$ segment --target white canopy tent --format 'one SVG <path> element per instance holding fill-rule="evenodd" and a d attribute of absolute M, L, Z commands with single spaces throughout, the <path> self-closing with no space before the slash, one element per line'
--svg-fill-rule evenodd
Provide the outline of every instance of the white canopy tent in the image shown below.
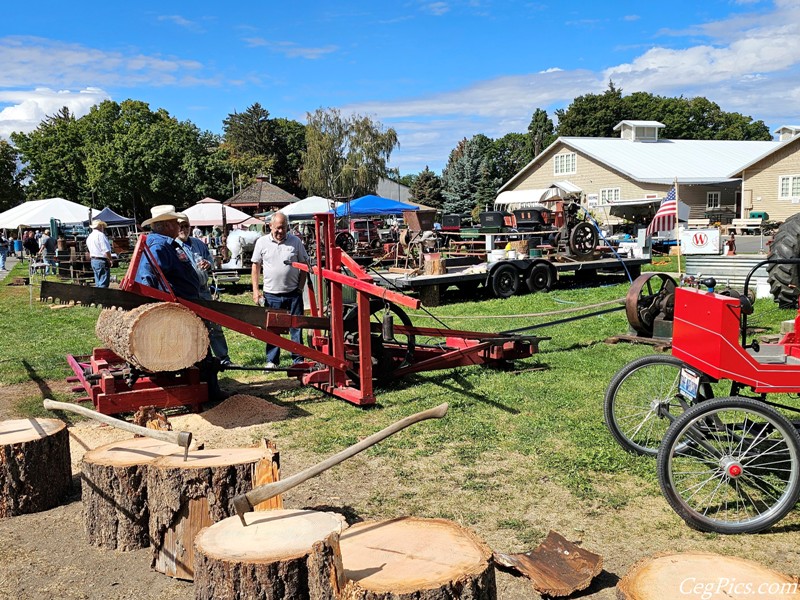
<path fill-rule="evenodd" d="M 189 219 L 192 226 L 196 226 L 205 227 L 209 226 L 222 225 L 223 221 L 223 210 L 225 213 L 225 221 L 228 226 L 241 226 L 246 227 L 252 224 L 262 224 L 261 220 L 256 218 L 233 207 L 227 206 L 212 198 L 207 197 L 201 200 L 196 204 L 182 211 Z"/>
<path fill-rule="evenodd" d="M 509 211 L 543 206 L 544 201 L 555 198 L 564 198 L 576 195 L 581 193 L 581 189 L 570 182 L 566 181 L 554 182 L 549 188 L 534 189 L 514 190 L 501 192 L 495 200 L 494 209 L 501 211 Z"/>
<path fill-rule="evenodd" d="M 279 210 L 292 221 L 307 220 L 312 219 L 314 214 L 321 213 L 326 213 L 342 204 L 339 202 L 335 202 L 326 198 L 317 196 L 312 196 L 288 205 Z"/>
<path fill-rule="evenodd" d="M 81 225 L 92 218 L 92 208 L 61 198 L 56 197 L 47 199 L 30 201 L 10 209 L 0 214 L 0 229 L 16 229 L 21 226 L 35 228 L 49 227 L 51 217 L 59 220 L 62 224 Z M 94 211 L 95 216 L 100 211 Z"/>

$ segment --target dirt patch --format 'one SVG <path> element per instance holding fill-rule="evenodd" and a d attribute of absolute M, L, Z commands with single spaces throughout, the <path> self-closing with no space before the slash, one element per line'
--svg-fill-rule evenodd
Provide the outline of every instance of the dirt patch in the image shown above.
<path fill-rule="evenodd" d="M 407 515 L 449 518 L 477 532 L 492 548 L 508 553 L 533 549 L 551 529 L 603 556 L 605 571 L 580 598 L 612 600 L 615 596 L 614 584 L 637 560 L 664 551 L 703 550 L 748 557 L 784 572 L 796 574 L 800 558 L 800 517 L 795 512 L 765 535 L 728 537 L 702 534 L 689 530 L 656 491 L 631 488 L 624 477 L 595 482 L 600 487 L 618 489 L 628 500 L 618 508 L 607 507 L 589 498 L 580 498 L 549 479 L 533 457 L 514 455 L 500 449 L 469 465 L 450 460 L 447 452 L 413 456 L 403 465 L 394 457 L 369 452 L 355 457 L 284 494 L 285 506 L 293 508 L 314 507 L 338 511 L 351 522 Z M 161 600 L 194 598 L 192 584 L 172 579 L 150 569 L 151 551 L 111 552 L 89 546 L 85 540 L 81 511 L 78 466 L 84 451 L 130 435 L 125 432 L 89 420 L 69 427 L 76 490 L 65 504 L 47 512 L 0 520 L 0 599 L 31 599 L 60 598 Z M 297 387 L 282 379 L 235 389 L 242 392 L 202 413 L 170 416 L 174 430 L 188 430 L 208 447 L 248 446 L 264 436 L 278 442 L 283 477 L 297 473 L 325 458 L 291 445 L 291 440 L 281 440 L 274 424 L 286 418 L 311 418 L 295 399 L 287 407 L 277 402 L 275 395 Z M 498 600 L 538 599 L 527 579 L 497 570 Z M 14 400 L 21 394 L 32 395 L 38 390 L 34 383 L 0 389 L 0 416 L 15 418 Z"/>

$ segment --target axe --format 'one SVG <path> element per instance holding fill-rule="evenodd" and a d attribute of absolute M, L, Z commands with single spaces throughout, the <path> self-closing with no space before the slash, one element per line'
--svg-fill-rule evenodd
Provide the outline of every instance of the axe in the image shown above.
<path fill-rule="evenodd" d="M 243 515 L 254 510 L 254 506 L 282 493 L 348 459 L 375 444 L 413 424 L 427 419 L 444 417 L 448 409 L 448 404 L 444 403 L 434 408 L 411 415 L 391 425 L 319 463 L 284 480 L 260 486 L 246 493 L 234 497 L 233 504 L 243 526 L 248 526 Z"/>
<path fill-rule="evenodd" d="M 184 431 L 178 432 L 157 430 L 139 426 L 74 404 L 60 402 L 45 398 L 43 405 L 45 409 L 72 412 L 132 433 L 175 444 L 184 448 L 184 463 L 187 459 L 189 449 L 192 439 L 192 433 Z"/>

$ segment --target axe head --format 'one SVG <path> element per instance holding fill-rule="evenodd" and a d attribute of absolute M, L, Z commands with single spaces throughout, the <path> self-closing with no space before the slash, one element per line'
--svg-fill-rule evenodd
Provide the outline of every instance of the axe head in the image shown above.
<path fill-rule="evenodd" d="M 233 502 L 236 512 L 240 519 L 243 526 L 247 526 L 244 516 L 245 514 L 254 510 L 254 508 L 251 503 L 246 494 L 241 494 L 234 497 Z"/>

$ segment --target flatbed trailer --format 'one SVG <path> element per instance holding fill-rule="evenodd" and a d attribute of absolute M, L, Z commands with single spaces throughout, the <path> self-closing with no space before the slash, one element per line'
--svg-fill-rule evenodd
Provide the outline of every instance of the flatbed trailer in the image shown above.
<path fill-rule="evenodd" d="M 552 258 L 538 257 L 526 257 L 468 266 L 463 265 L 447 268 L 445 275 L 413 275 L 405 273 L 377 272 L 372 276 L 376 284 L 409 292 L 417 292 L 423 304 L 427 306 L 438 306 L 442 294 L 449 286 L 455 286 L 464 293 L 474 292 L 482 285 L 488 288 L 496 298 L 508 298 L 524 290 L 532 292 L 549 291 L 563 273 L 575 273 L 588 278 L 599 272 L 607 273 L 627 271 L 633 280 L 640 275 L 642 265 L 649 264 L 651 260 L 649 256 L 641 258 L 602 258 L 579 261 L 557 256 Z"/>

